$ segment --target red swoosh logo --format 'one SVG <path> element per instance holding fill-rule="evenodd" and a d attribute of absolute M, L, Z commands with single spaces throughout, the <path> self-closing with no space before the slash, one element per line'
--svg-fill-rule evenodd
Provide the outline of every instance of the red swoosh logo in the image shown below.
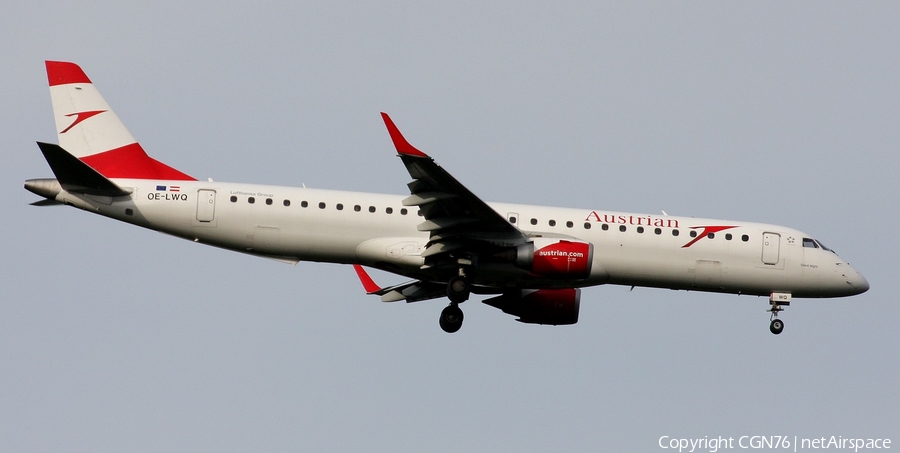
<path fill-rule="evenodd" d="M 681 247 L 684 248 L 689 247 L 698 241 L 704 238 L 709 234 L 737 227 L 735 226 L 697 226 L 695 227 L 691 227 L 691 229 L 698 229 L 703 228 L 702 232 L 696 237 L 688 243 Z"/>
<path fill-rule="evenodd" d="M 76 125 L 87 119 L 92 117 L 98 114 L 105 112 L 107 110 L 99 110 L 95 111 L 91 111 L 79 112 L 66 115 L 64 116 L 70 117 L 75 116 L 75 119 L 72 124 L 59 133 L 62 134 L 67 132 Z"/>

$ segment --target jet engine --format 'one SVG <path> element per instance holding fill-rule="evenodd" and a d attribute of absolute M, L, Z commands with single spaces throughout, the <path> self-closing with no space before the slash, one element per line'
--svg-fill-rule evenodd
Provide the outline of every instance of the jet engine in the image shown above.
<path fill-rule="evenodd" d="M 506 313 L 519 317 L 518 322 L 534 324 L 564 325 L 575 324 L 578 319 L 581 291 L 577 288 L 560 289 L 522 290 L 507 293 L 496 297 L 484 300 L 484 303 L 500 309 Z"/>
<path fill-rule="evenodd" d="M 520 245 L 516 250 L 516 266 L 543 277 L 572 278 L 580 279 L 586 278 L 590 275 L 593 251 L 593 245 L 586 242 L 574 240 L 566 240 L 551 238 L 536 238 L 531 242 Z"/>

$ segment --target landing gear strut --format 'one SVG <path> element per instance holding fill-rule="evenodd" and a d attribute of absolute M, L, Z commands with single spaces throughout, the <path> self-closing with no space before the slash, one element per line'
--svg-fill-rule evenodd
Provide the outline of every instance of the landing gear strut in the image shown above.
<path fill-rule="evenodd" d="M 460 303 L 465 301 L 469 298 L 470 292 L 470 284 L 466 275 L 461 273 L 461 274 L 450 279 L 447 285 L 447 295 L 452 303 Z"/>
<path fill-rule="evenodd" d="M 780 334 L 784 328 L 784 322 L 778 318 L 778 313 L 784 310 L 784 306 L 790 306 L 791 295 L 786 293 L 772 293 L 770 296 L 770 308 L 768 312 L 772 313 L 770 317 L 770 332 L 776 335 Z"/>
<path fill-rule="evenodd" d="M 439 322 L 442 329 L 448 333 L 455 333 L 460 329 L 463 321 L 463 313 L 458 304 L 464 302 L 469 298 L 471 290 L 470 282 L 466 274 L 465 269 L 461 266 L 457 275 L 449 280 L 447 286 L 447 295 L 451 303 L 442 311 Z"/>
<path fill-rule="evenodd" d="M 439 321 L 441 328 L 448 333 L 455 333 L 460 329 L 464 319 L 464 315 L 457 303 L 452 303 L 442 310 Z"/>

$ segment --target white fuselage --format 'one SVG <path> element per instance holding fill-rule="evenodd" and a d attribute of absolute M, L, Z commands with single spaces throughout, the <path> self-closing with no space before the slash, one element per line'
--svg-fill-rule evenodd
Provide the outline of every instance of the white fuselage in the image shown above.
<path fill-rule="evenodd" d="M 46 67 L 59 144 L 36 143 L 57 179 L 27 179 L 25 189 L 49 199 L 34 204 L 66 203 L 88 211 L 200 243 L 285 262 L 318 261 L 353 265 L 364 290 L 386 302 L 404 300 L 410 302 L 446 297 L 449 301 L 438 321 L 448 334 L 460 330 L 464 315 L 458 305 L 474 294 L 496 295 L 482 301 L 529 324 L 567 325 L 577 323 L 582 287 L 609 284 L 769 296 L 772 334 L 780 334 L 785 324 L 777 316 L 794 297 L 842 297 L 866 292 L 869 283 L 851 266 L 819 242 L 797 230 L 774 225 L 707 219 L 484 202 L 424 152 L 409 143 L 386 112 L 380 112 L 393 146 L 411 178 L 406 196 L 234 183 L 203 182 L 150 157 L 122 123 L 81 68 L 72 62 L 46 61 Z M 381 288 L 363 269 L 365 265 L 408 277 L 413 280 Z"/>
<path fill-rule="evenodd" d="M 798 297 L 836 297 L 857 294 L 869 288 L 863 277 L 842 259 L 800 231 L 777 225 L 682 217 L 497 203 L 489 203 L 492 208 L 530 237 L 572 238 L 594 244 L 593 261 L 589 278 L 580 280 L 537 279 L 525 272 L 487 266 L 474 283 L 499 288 L 507 287 L 544 288 L 613 284 L 761 295 L 782 292 Z M 289 262 L 310 261 L 367 265 L 418 279 L 429 274 L 420 255 L 429 241 L 429 233 L 416 230 L 423 220 L 415 206 L 402 206 L 404 196 L 236 183 L 189 181 L 153 181 L 134 179 L 115 179 L 116 184 L 132 192 L 130 196 L 114 199 L 59 191 L 56 200 L 123 221 L 209 245 Z"/>

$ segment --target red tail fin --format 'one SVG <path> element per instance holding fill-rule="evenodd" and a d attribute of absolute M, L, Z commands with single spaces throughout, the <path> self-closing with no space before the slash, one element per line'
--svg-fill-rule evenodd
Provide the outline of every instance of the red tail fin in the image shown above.
<path fill-rule="evenodd" d="M 122 178 L 176 180 L 194 180 L 196 179 L 148 156 L 102 97 L 82 69 L 74 63 L 47 61 L 46 66 L 60 146 L 107 178 Z"/>

